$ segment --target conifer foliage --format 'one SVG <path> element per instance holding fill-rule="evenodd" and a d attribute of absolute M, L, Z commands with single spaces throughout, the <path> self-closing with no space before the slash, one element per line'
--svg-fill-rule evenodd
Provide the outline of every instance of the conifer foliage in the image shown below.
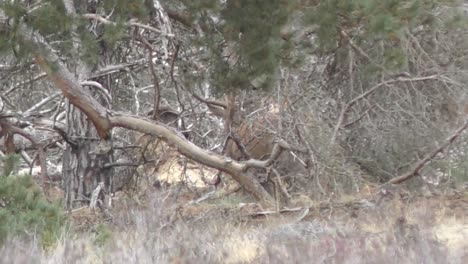
<path fill-rule="evenodd" d="M 9 238 L 16 236 L 24 237 L 27 240 L 34 239 L 37 234 L 44 247 L 50 246 L 57 242 L 65 226 L 66 218 L 60 204 L 52 204 L 47 201 L 41 191 L 30 176 L 18 175 L 8 175 L 2 174 L 0 177 L 0 246 Z M 5 167 L 3 168 L 11 168 L 15 166 L 15 157 L 2 157 Z"/>

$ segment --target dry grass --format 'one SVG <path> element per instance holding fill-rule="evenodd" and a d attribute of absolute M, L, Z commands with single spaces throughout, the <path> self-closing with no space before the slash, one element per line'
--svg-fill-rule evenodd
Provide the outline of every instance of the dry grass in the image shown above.
<path fill-rule="evenodd" d="M 294 222 L 297 213 L 278 216 L 245 217 L 237 205 L 202 204 L 181 207 L 174 204 L 171 196 L 164 192 L 150 200 L 145 206 L 115 211 L 113 222 L 98 226 L 86 222 L 89 230 L 66 234 L 52 250 L 44 251 L 33 241 L 12 240 L 0 250 L 1 263 L 286 263 L 467 263 L 468 257 L 468 200 L 466 195 L 449 198 L 436 197 L 405 200 L 394 198 L 384 201 L 379 206 L 358 208 L 346 206 L 310 211 L 309 215 L 300 222 Z"/>

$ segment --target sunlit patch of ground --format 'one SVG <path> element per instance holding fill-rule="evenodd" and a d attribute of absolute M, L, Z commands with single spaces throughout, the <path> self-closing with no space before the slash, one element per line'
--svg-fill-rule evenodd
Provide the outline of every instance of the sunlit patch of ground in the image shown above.
<path fill-rule="evenodd" d="M 460 259 L 464 257 L 465 261 L 465 264 L 468 259 L 468 224 L 466 220 L 462 221 L 459 219 L 452 218 L 448 218 L 434 226 L 433 232 L 438 241 L 439 241 L 446 246 L 450 256 L 453 256 Z"/>

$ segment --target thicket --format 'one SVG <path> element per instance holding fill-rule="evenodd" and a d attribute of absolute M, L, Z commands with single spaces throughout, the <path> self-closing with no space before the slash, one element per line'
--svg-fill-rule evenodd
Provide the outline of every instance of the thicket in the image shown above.
<path fill-rule="evenodd" d="M 137 68 L 118 75 L 113 83 L 103 84 L 113 91 L 113 108 L 143 114 L 151 109 L 155 92 L 145 87 L 154 81 L 152 76 L 159 75 L 162 101 L 183 110 L 188 126 L 193 128 L 191 141 L 203 147 L 221 152 L 223 137 L 217 121 L 205 116 L 207 109 L 196 104 L 190 93 L 194 91 L 210 97 L 232 92 L 237 94 L 240 101 L 248 99 L 256 103 L 248 114 L 255 123 L 255 116 L 264 114 L 268 103 L 281 105 L 281 126 L 267 128 L 299 150 L 295 155 L 308 167 L 306 172 L 286 168 L 280 175 L 289 182 L 292 192 L 327 195 L 345 190 L 358 190 L 362 179 L 382 183 L 411 169 L 412 165 L 433 149 L 457 128 L 460 109 L 447 113 L 447 105 L 463 105 L 462 95 L 466 93 L 466 18 L 455 0 L 392 0 L 256 1 L 246 0 L 160 1 L 163 6 L 184 18 L 179 24 L 176 19 L 166 24 L 154 20 L 160 17 L 154 8 L 145 8 L 153 1 L 82 1 L 75 17 L 65 17 L 62 2 L 49 0 L 30 13 L 21 1 L 0 4 L 14 27 L 3 30 L 9 34 L 0 35 L 0 51 L 13 52 L 17 59 L 29 54 L 27 45 L 21 45 L 15 25 L 23 23 L 45 36 L 52 47 L 74 68 L 71 62 L 81 59 L 96 69 L 109 65 L 145 58 L 149 53 L 139 41 L 144 37 L 152 44 L 157 58 L 153 74 Z M 447 153 L 431 163 L 421 175 L 443 174 L 444 178 L 466 180 L 466 152 L 458 139 Z M 124 23 L 134 18 L 162 29 L 166 26 L 177 38 L 169 38 L 148 32 L 140 36 Z M 101 14 L 97 10 L 105 10 L 113 24 L 98 23 L 80 16 L 85 13 Z M 81 50 L 71 49 L 71 25 L 75 25 L 77 34 L 82 43 Z M 26 97 L 19 93 L 11 100 L 21 106 L 31 102 L 22 102 Z M 21 81 L 24 74 L 17 74 Z"/>

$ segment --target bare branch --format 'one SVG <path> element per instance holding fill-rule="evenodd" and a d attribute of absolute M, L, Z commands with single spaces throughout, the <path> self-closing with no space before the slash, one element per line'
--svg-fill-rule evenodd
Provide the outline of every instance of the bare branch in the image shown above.
<path fill-rule="evenodd" d="M 91 74 L 90 79 L 100 77 L 109 74 L 117 72 L 131 68 L 137 66 L 142 65 L 147 63 L 147 59 L 140 59 L 133 62 L 124 63 L 112 65 L 108 65 L 98 70 Z"/>
<path fill-rule="evenodd" d="M 44 105 L 61 95 L 61 93 L 55 93 L 45 98 L 41 101 L 29 109 L 24 112 L 25 116 L 26 115 L 35 111 Z"/>
<path fill-rule="evenodd" d="M 86 86 L 91 86 L 99 89 L 96 89 L 103 94 L 105 94 L 104 95 L 107 105 L 110 105 L 111 100 L 112 102 L 112 97 L 109 91 L 103 87 L 100 83 L 93 81 L 85 81 L 81 82 L 81 85 Z"/>
<path fill-rule="evenodd" d="M 366 59 L 371 63 L 380 69 L 385 73 L 389 75 L 390 75 L 389 71 L 386 68 L 379 64 L 374 61 L 367 53 L 354 43 L 354 42 L 345 31 L 340 29 L 340 31 L 339 32 L 342 37 L 347 40 L 351 47 L 358 52 L 359 56 L 360 55 Z"/>
<path fill-rule="evenodd" d="M 193 97 L 200 101 L 204 103 L 209 107 L 211 106 L 211 107 L 215 106 L 220 107 L 224 109 L 227 109 L 227 105 L 224 103 L 220 101 L 213 100 L 209 100 L 201 97 L 194 92 L 192 92 Z"/>
<path fill-rule="evenodd" d="M 17 89 L 22 86 L 33 82 L 41 79 L 47 76 L 47 74 L 45 73 L 41 73 L 30 79 L 25 81 L 20 82 L 16 84 L 15 84 L 7 90 L 4 94 L 5 96 L 9 94 Z"/>
<path fill-rule="evenodd" d="M 465 118 L 464 124 L 456 130 L 454 132 L 451 136 L 447 138 L 445 142 L 440 146 L 436 148 L 432 151 L 426 155 L 420 160 L 413 165 L 411 169 L 407 172 L 388 181 L 389 184 L 398 184 L 403 182 L 419 174 L 422 169 L 426 166 L 428 162 L 432 160 L 437 154 L 441 152 L 452 144 L 461 134 L 464 130 L 468 128 L 468 119 Z"/>
<path fill-rule="evenodd" d="M 148 57 L 149 69 L 153 80 L 154 92 L 155 92 L 153 100 L 153 119 L 155 119 L 156 120 L 159 116 L 160 105 L 161 99 L 161 90 L 160 88 L 158 75 L 156 73 L 153 61 L 153 49 L 151 45 L 143 36 L 139 35 L 140 38 L 145 47 L 148 49 Z"/>
<path fill-rule="evenodd" d="M 172 34 L 165 34 L 160 30 L 148 25 L 140 23 L 136 21 L 132 20 L 131 20 L 126 23 L 123 24 L 126 26 L 140 27 L 157 33 L 161 35 L 161 36 L 170 37 L 174 37 L 174 35 Z M 96 14 L 83 14 L 84 18 L 96 20 L 104 24 L 111 25 L 117 25 L 117 23 L 116 23 Z"/>
<path fill-rule="evenodd" d="M 380 87 L 399 82 L 409 82 L 424 81 L 437 79 L 440 75 L 432 75 L 428 76 L 409 78 L 399 77 L 395 79 L 391 79 L 386 81 L 381 82 L 353 99 L 345 105 L 341 111 L 336 125 L 332 136 L 329 144 L 333 144 L 335 140 L 339 130 L 343 125 L 344 120 L 345 122 L 346 115 L 350 108 L 359 101 L 365 98 L 380 88 Z"/>
<path fill-rule="evenodd" d="M 245 166 L 244 170 L 251 167 L 264 168 L 270 167 L 278 158 L 282 152 L 283 150 L 287 150 L 291 149 L 291 148 L 288 143 L 283 140 L 279 139 L 275 145 L 274 146 L 272 152 L 270 156 L 267 160 L 260 160 L 252 159 L 245 161 Z"/>

